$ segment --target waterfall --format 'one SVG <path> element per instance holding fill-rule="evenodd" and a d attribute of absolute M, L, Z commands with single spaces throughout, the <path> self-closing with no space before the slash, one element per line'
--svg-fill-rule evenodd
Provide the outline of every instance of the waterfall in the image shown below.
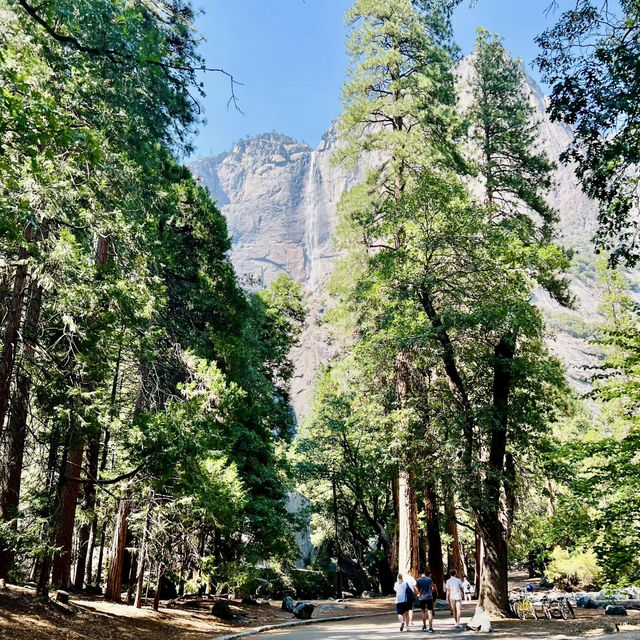
<path fill-rule="evenodd" d="M 317 264 L 318 252 L 318 220 L 319 204 L 316 176 L 316 167 L 317 151 L 311 151 L 310 155 L 308 175 L 307 176 L 303 198 L 303 210 L 305 222 L 305 233 L 304 240 L 305 262 L 308 268 L 307 273 L 308 279 L 308 283 L 311 289 L 316 289 L 318 282 Z"/>

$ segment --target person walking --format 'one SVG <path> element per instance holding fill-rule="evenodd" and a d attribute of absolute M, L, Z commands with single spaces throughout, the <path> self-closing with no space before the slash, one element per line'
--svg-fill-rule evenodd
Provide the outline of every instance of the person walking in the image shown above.
<path fill-rule="evenodd" d="M 408 614 L 407 591 L 410 588 L 404 580 L 402 574 L 398 574 L 397 581 L 394 586 L 394 590 L 396 594 L 396 598 L 395 602 L 396 606 L 396 610 L 400 624 L 400 631 L 402 632 L 406 625 L 409 632 L 409 619 Z"/>
<path fill-rule="evenodd" d="M 460 628 L 461 604 L 463 597 L 463 586 L 461 581 L 456 576 L 456 571 L 452 570 L 450 573 L 451 577 L 447 580 L 446 587 L 446 598 L 454 618 L 456 628 Z"/>
<path fill-rule="evenodd" d="M 462 582 L 465 599 L 466 600 L 471 600 L 471 585 L 469 581 L 467 576 L 465 575 L 463 580 Z"/>
<path fill-rule="evenodd" d="M 418 592 L 416 579 L 409 573 L 405 575 L 405 582 L 408 586 L 407 593 L 407 609 L 408 622 L 407 631 L 409 631 L 413 622 L 414 607 L 414 603 Z"/>
<path fill-rule="evenodd" d="M 431 572 L 427 570 L 422 572 L 416 583 L 418 591 L 419 604 L 422 612 L 422 620 L 423 622 L 422 631 L 427 631 L 434 634 L 433 626 L 434 612 L 434 601 L 437 596 L 437 589 L 434 582 L 431 577 Z M 426 626 L 427 618 L 428 614 L 429 627 Z"/>

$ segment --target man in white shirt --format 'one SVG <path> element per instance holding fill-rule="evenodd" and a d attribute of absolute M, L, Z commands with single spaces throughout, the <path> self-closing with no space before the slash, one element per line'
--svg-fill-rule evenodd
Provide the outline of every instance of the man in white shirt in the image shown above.
<path fill-rule="evenodd" d="M 446 583 L 446 599 L 451 609 L 455 622 L 455 627 L 460 628 L 461 605 L 464 590 L 462 582 L 456 577 L 456 570 L 451 570 L 451 576 Z"/>

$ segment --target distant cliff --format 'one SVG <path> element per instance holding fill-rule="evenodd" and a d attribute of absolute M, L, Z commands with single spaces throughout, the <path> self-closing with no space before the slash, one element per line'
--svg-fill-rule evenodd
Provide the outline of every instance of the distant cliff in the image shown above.
<path fill-rule="evenodd" d="M 326 303 L 324 289 L 335 258 L 331 237 L 336 225 L 336 207 L 343 191 L 362 179 L 367 169 L 365 161 L 352 172 L 332 165 L 331 159 L 337 143 L 335 127 L 331 127 L 316 150 L 287 136 L 271 133 L 239 141 L 229 152 L 194 162 L 191 169 L 207 185 L 226 216 L 233 241 L 232 259 L 238 273 L 261 278 L 267 284 L 284 271 L 305 284 L 309 290 L 311 311 L 300 347 L 294 355 L 297 364 L 293 388 L 294 407 L 299 415 L 303 414 L 308 400 L 308 391 L 319 363 L 326 362 L 333 353 L 329 332 L 319 321 Z M 562 244 L 577 251 L 572 272 L 572 289 L 578 303 L 574 311 L 564 310 L 541 292 L 535 300 L 545 311 L 550 329 L 556 336 L 549 339 L 550 348 L 566 363 L 569 376 L 577 388 L 583 387 L 584 366 L 593 362 L 594 350 L 588 341 L 594 325 L 599 319 L 597 309 L 599 300 L 594 271 L 595 260 L 590 242 L 595 227 L 597 207 L 581 192 L 571 168 L 558 164 L 549 201 L 560 213 L 559 239 Z M 545 112 L 544 98 L 538 87 L 531 81 L 530 98 L 539 122 L 540 145 L 555 162 L 572 138 L 568 127 L 551 122 Z M 458 74 L 462 106 L 467 99 L 465 87 L 472 70 L 468 58 L 459 65 Z"/>

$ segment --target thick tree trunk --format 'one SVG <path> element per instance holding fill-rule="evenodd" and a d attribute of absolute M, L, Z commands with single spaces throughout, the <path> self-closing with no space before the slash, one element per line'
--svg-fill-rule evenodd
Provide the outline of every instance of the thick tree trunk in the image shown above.
<path fill-rule="evenodd" d="M 393 533 L 392 538 L 390 561 L 390 565 L 393 573 L 398 574 L 398 527 L 396 526 Z M 397 477 L 394 477 L 391 481 L 391 489 L 393 504 L 393 509 L 395 522 L 399 523 L 399 490 Z"/>
<path fill-rule="evenodd" d="M 11 385 L 17 349 L 28 275 L 28 259 L 30 250 L 28 244 L 32 242 L 34 235 L 34 228 L 32 224 L 28 223 L 23 233 L 25 244 L 19 251 L 18 262 L 13 281 L 13 288 L 7 315 L 7 322 L 4 334 L 2 350 L 0 354 L 0 435 L 3 431 L 6 416 L 8 410 Z"/>
<path fill-rule="evenodd" d="M 398 480 L 399 494 L 398 506 L 399 510 L 398 525 L 399 529 L 398 544 L 398 570 L 403 576 L 409 574 L 417 578 L 419 567 L 419 540 L 416 497 L 411 474 L 401 469 Z"/>
<path fill-rule="evenodd" d="M 466 572 L 462 556 L 462 552 L 460 544 L 455 505 L 453 501 L 453 496 L 449 493 L 445 506 L 445 513 L 447 526 L 447 530 L 451 538 L 449 559 L 448 566 L 450 572 L 453 568 L 460 579 Z"/>
<path fill-rule="evenodd" d="M 131 505 L 130 500 L 125 497 L 120 499 L 120 501 L 115 531 L 113 540 L 110 565 L 105 592 L 105 600 L 121 603 L 121 599 L 123 567 L 128 531 L 128 518 L 130 513 Z"/>
<path fill-rule="evenodd" d="M 16 388 L 13 399 L 8 432 L 9 443 L 7 452 L 6 479 L 3 487 L 0 508 L 2 512 L 1 517 L 4 522 L 16 517 L 18 511 L 24 450 L 27 428 L 28 404 L 30 381 L 24 373 L 18 373 Z M 0 579 L 7 580 L 9 572 L 13 564 L 15 554 L 15 550 L 11 547 L 0 550 Z M 15 531 L 15 525 L 11 528 Z"/>
<path fill-rule="evenodd" d="M 482 534 L 484 550 L 480 582 L 480 590 L 479 603 L 490 615 L 505 616 L 510 616 L 508 597 L 508 563 L 507 546 L 504 529 L 497 512 L 493 511 L 483 514 L 479 519 L 480 527 Z"/>
<path fill-rule="evenodd" d="M 59 548 L 54 558 L 52 576 L 52 584 L 66 589 L 72 586 L 71 574 L 72 556 L 72 548 L 76 509 L 80 486 L 78 480 L 80 476 L 81 466 L 83 455 L 83 448 L 81 440 L 71 443 L 66 464 L 63 471 L 64 475 L 61 486 L 59 506 L 59 518 L 55 536 L 55 546 Z"/>
<path fill-rule="evenodd" d="M 0 508 L 2 520 L 6 521 L 14 518 L 17 514 L 19 504 L 24 451 L 27 432 L 28 410 L 31 381 L 24 367 L 34 359 L 37 327 L 39 322 L 42 298 L 42 291 L 41 287 L 32 282 L 23 330 L 24 354 L 24 361 L 17 374 L 15 391 L 11 405 L 11 413 L 9 422 L 7 451 L 4 475 L 5 480 L 0 499 Z M 7 579 L 8 573 L 12 566 L 14 557 L 14 549 L 2 549 L 0 553 L 0 579 Z"/>
<path fill-rule="evenodd" d="M 432 488 L 428 488 L 425 493 L 425 504 L 426 530 L 428 545 L 428 561 L 433 580 L 438 590 L 440 597 L 444 595 L 444 568 L 439 518 L 436 493 Z"/>
<path fill-rule="evenodd" d="M 510 540 L 514 522 L 517 498 L 516 491 L 516 471 L 514 458 L 512 453 L 508 452 L 505 454 L 504 471 L 504 526 L 507 543 Z"/>
<path fill-rule="evenodd" d="M 509 408 L 509 400 L 512 378 L 512 366 L 517 337 L 513 334 L 502 338 L 496 346 L 494 357 L 493 403 L 494 417 L 490 438 L 488 472 L 485 481 L 485 499 L 481 507 L 476 508 L 476 518 L 484 543 L 484 551 L 479 602 L 490 615 L 509 616 L 508 589 L 508 567 L 507 534 L 500 513 L 500 494 L 501 484 L 504 474 Z"/>
<path fill-rule="evenodd" d="M 481 578 L 483 562 L 484 548 L 483 540 L 478 528 L 476 525 L 475 536 L 475 595 L 479 600 L 479 596 L 481 587 Z"/>
<path fill-rule="evenodd" d="M 42 297 L 42 288 L 32 282 L 30 289 L 30 296 L 23 329 L 24 355 L 24 362 L 16 377 L 16 387 L 12 403 L 9 426 L 6 465 L 4 474 L 5 479 L 0 500 L 0 507 L 2 520 L 8 520 L 16 516 L 19 504 L 24 451 L 27 432 L 28 410 L 31 381 L 24 367 L 27 363 L 33 361 L 35 352 L 36 334 L 40 316 Z M 3 549 L 0 553 L 0 579 L 6 579 L 13 563 L 14 553 L 13 549 Z"/>

